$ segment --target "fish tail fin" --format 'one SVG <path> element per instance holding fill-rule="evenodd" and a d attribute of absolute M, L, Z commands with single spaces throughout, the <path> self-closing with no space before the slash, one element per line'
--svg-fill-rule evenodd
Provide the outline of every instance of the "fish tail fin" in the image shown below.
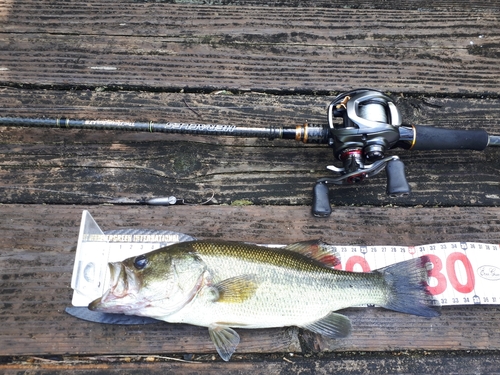
<path fill-rule="evenodd" d="M 383 307 L 395 311 L 426 317 L 435 317 L 440 315 L 440 307 L 438 302 L 429 292 L 427 288 L 428 284 L 428 279 L 427 264 L 430 262 L 427 256 L 417 258 L 394 264 L 378 270 L 384 276 L 388 292 L 388 299 Z"/>

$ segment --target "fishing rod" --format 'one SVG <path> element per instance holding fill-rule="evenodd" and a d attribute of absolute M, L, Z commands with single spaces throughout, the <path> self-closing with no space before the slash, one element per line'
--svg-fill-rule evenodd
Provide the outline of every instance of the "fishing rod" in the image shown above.
<path fill-rule="evenodd" d="M 357 89 L 338 95 L 329 105 L 327 111 L 327 124 L 323 125 L 304 124 L 293 127 L 278 126 L 258 127 L 248 127 L 217 124 L 136 122 L 112 120 L 83 120 L 64 118 L 44 118 L 0 117 L 0 126 L 35 127 L 79 129 L 140 131 L 184 134 L 245 137 L 294 140 L 308 143 L 327 144 L 332 148 L 335 159 L 341 162 L 343 167 L 327 166 L 334 176 L 319 178 L 314 186 L 312 212 L 315 217 L 328 217 L 331 213 L 328 185 L 355 184 L 373 176 L 385 169 L 387 177 L 387 194 L 392 197 L 405 196 L 410 195 L 410 187 L 406 180 L 404 165 L 398 156 L 386 156 L 387 151 L 394 148 L 402 148 L 408 150 L 484 150 L 487 146 L 500 147 L 500 136 L 490 135 L 484 130 L 465 130 L 447 129 L 429 126 L 403 124 L 401 115 L 392 98 L 379 91 L 371 89 Z"/>

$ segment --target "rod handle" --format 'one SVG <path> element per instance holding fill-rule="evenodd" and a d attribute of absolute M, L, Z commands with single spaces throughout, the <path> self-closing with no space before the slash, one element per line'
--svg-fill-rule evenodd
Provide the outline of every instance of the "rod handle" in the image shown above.
<path fill-rule="evenodd" d="M 414 125 L 414 130 L 415 130 L 412 150 L 438 150 L 461 149 L 476 150 L 481 151 L 488 147 L 489 137 L 486 131 L 478 129 L 479 130 L 461 130 L 438 128 L 430 126 Z"/>

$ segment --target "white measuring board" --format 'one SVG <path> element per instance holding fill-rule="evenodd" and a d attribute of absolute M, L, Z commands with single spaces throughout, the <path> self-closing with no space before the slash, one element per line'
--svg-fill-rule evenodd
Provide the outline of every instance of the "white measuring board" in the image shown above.
<path fill-rule="evenodd" d="M 415 246 L 332 246 L 340 254 L 341 264 L 338 269 L 357 272 L 369 272 L 395 263 L 422 256 L 428 257 L 429 290 L 439 304 L 444 305 L 500 304 L 500 245 L 471 242 L 450 242 Z M 178 232 L 131 229 L 102 232 L 88 211 L 83 212 L 71 285 L 74 290 L 72 302 L 73 306 L 86 306 L 95 299 L 100 297 L 108 287 L 109 277 L 107 263 L 119 261 L 179 242 L 193 240 L 193 237 Z"/>

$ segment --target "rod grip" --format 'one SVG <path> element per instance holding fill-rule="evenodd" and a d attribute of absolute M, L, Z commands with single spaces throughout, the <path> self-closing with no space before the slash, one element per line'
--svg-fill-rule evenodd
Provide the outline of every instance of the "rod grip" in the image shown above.
<path fill-rule="evenodd" d="M 313 189 L 313 199 L 312 212 L 313 216 L 318 217 L 326 217 L 330 216 L 331 212 L 332 212 L 329 200 L 329 190 L 326 184 L 321 182 L 317 182 Z"/>
<path fill-rule="evenodd" d="M 481 151 L 488 147 L 489 137 L 486 131 L 478 129 L 479 130 L 461 130 L 438 128 L 430 126 L 414 125 L 415 131 L 415 135 L 414 144 L 411 150 L 437 150 L 460 149 L 476 150 Z"/>

